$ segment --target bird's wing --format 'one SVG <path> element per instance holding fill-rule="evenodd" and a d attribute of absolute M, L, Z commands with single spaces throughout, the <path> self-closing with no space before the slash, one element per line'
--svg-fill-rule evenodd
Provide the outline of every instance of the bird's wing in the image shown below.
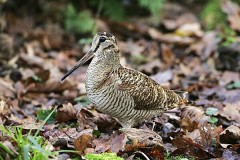
<path fill-rule="evenodd" d="M 117 75 L 119 80 L 117 84 L 116 85 L 117 89 L 118 89 L 125 92 L 133 98 L 135 105 L 135 109 L 144 110 L 157 110 L 162 109 L 163 111 L 166 110 L 176 107 L 175 105 L 181 102 L 184 98 L 177 94 L 175 92 L 164 88 L 158 84 L 153 80 L 147 76 L 135 70 L 122 67 L 118 70 Z"/>

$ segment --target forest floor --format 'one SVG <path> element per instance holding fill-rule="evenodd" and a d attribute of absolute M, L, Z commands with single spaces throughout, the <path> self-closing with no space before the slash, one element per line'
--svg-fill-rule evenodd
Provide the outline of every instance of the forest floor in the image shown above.
<path fill-rule="evenodd" d="M 85 84 L 85 75 L 88 64 L 81 67 L 63 82 L 59 80 L 90 48 L 92 35 L 81 35 L 78 40 L 74 34 L 67 33 L 59 23 L 49 23 L 45 17 L 46 21 L 41 20 L 41 25 L 37 24 L 38 19 L 32 15 L 27 15 L 20 17 L 11 13 L 6 16 L 0 16 L 0 27 L 4 28 L 4 32 L 0 33 L 0 150 L 0 158 L 5 159 L 15 159 L 19 153 L 29 153 L 29 157 L 34 156 L 34 151 L 45 153 L 50 160 L 58 155 L 60 159 L 77 158 L 92 153 L 99 153 L 112 152 L 125 159 L 179 159 L 187 158 L 192 159 L 240 159 L 240 33 L 240 7 L 233 3 L 227 3 L 222 6 L 228 18 L 227 26 L 238 34 L 234 36 L 234 42 L 224 43 L 228 37 L 220 36 L 226 34 L 220 30 L 204 31 L 196 16 L 192 12 L 183 11 L 179 14 L 166 11 L 161 20 L 162 29 L 153 25 L 144 18 L 133 19 L 127 22 L 119 22 L 98 18 L 94 19 L 98 30 L 112 33 L 117 39 L 119 48 L 121 52 L 121 63 L 125 66 L 141 71 L 165 87 L 174 90 L 188 91 L 189 104 L 182 106 L 151 119 L 143 121 L 131 130 L 121 130 L 121 126 L 111 117 L 96 110 L 94 105 L 90 103 L 86 95 Z M 172 17 L 168 18 L 170 12 Z M 59 155 L 57 151 L 62 151 Z"/>

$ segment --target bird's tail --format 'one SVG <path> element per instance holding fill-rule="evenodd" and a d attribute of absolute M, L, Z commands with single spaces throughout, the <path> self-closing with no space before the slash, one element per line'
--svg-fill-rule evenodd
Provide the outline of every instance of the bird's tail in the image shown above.
<path fill-rule="evenodd" d="M 188 92 L 186 91 L 173 91 L 178 95 L 179 95 L 181 99 L 180 100 L 180 104 L 186 104 L 188 101 Z"/>

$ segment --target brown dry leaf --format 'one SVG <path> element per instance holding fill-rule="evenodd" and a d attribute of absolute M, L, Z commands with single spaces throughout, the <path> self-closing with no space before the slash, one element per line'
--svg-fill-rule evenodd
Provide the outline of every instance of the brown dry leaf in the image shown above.
<path fill-rule="evenodd" d="M 173 76 L 173 71 L 169 69 L 162 72 L 159 72 L 156 74 L 150 77 L 158 83 L 164 86 L 170 87 L 168 86 L 170 86 L 169 81 L 172 80 Z"/>
<path fill-rule="evenodd" d="M 6 116 L 10 114 L 11 113 L 11 109 L 12 107 L 6 104 L 6 101 L 2 100 L 0 100 L 0 115 L 2 116 Z"/>
<path fill-rule="evenodd" d="M 123 53 L 130 53 L 132 55 L 140 54 L 143 53 L 143 52 L 145 48 L 144 46 L 141 46 L 135 42 L 134 42 L 130 40 L 131 41 L 124 42 L 122 41 L 118 42 L 119 47 Z"/>
<path fill-rule="evenodd" d="M 95 18 L 95 22 L 97 27 L 99 31 L 110 32 L 110 29 L 106 22 L 102 20 L 99 18 Z"/>
<path fill-rule="evenodd" d="M 114 132 L 111 137 L 111 143 L 110 150 L 113 152 L 117 153 L 122 150 L 124 150 L 124 146 L 126 142 L 126 136 L 123 134 L 118 135 L 116 134 L 118 133 Z"/>
<path fill-rule="evenodd" d="M 204 150 L 202 146 L 198 144 L 193 142 L 192 139 L 185 137 L 179 137 L 175 139 L 173 139 L 172 144 L 178 147 L 177 148 L 175 151 L 173 151 L 172 155 L 184 155 L 191 156 L 198 159 L 206 159 L 215 158 L 215 156 L 210 153 L 209 152 Z"/>
<path fill-rule="evenodd" d="M 164 44 L 162 44 L 161 47 L 161 55 L 162 59 L 166 66 L 166 68 L 170 67 L 173 63 L 175 59 L 175 56 L 172 50 L 168 45 Z"/>
<path fill-rule="evenodd" d="M 71 103 L 66 103 L 68 104 L 63 104 L 57 111 L 56 120 L 59 122 L 66 122 L 77 118 L 76 117 L 77 112 L 76 110 Z"/>
<path fill-rule="evenodd" d="M 16 16 L 12 14 L 11 13 L 8 17 L 7 15 L 7 20 L 9 24 L 7 29 L 8 31 L 8 33 L 12 34 L 10 35 L 19 34 L 24 35 L 26 37 L 28 36 L 30 31 L 32 30 L 34 23 L 34 21 L 32 17 L 30 16 L 25 16 L 21 18 L 19 18 Z"/>
<path fill-rule="evenodd" d="M 210 147 L 210 146 L 213 142 L 213 141 L 216 137 L 217 136 L 215 132 L 214 127 L 209 124 L 206 123 L 200 126 L 202 127 L 199 128 L 201 139 L 201 144 L 205 147 Z"/>
<path fill-rule="evenodd" d="M 232 126 L 227 127 L 221 134 L 220 132 L 220 143 L 227 144 L 236 144 L 240 143 L 240 128 L 236 126 L 230 125 Z"/>
<path fill-rule="evenodd" d="M 196 129 L 198 129 L 198 124 L 199 126 L 198 122 L 197 122 L 190 118 L 191 117 L 185 116 L 187 117 L 183 117 L 183 119 L 181 121 L 181 128 L 186 132 L 192 132 Z"/>
<path fill-rule="evenodd" d="M 154 71 L 155 70 L 159 70 L 159 69 L 164 67 L 164 65 L 159 59 L 155 59 L 157 60 L 154 60 L 150 62 L 143 65 L 140 65 L 138 68 L 138 70 L 148 74 L 152 74 Z"/>
<path fill-rule="evenodd" d="M 31 125 L 35 120 L 33 117 L 29 116 L 28 117 L 23 119 L 16 116 L 12 114 L 11 114 L 9 118 L 7 119 L 13 123 L 19 124 L 20 126 L 20 124 L 26 126 L 28 126 L 30 123 L 30 126 L 34 127 L 33 128 L 38 126 L 35 124 L 33 126 Z"/>
<path fill-rule="evenodd" d="M 0 92 L 1 90 L 0 95 L 0 99 L 5 99 L 6 97 L 13 98 L 15 97 L 14 92 L 15 94 L 15 91 L 13 87 L 13 83 L 9 80 L 3 79 L 1 77 L 0 82 Z"/>
<path fill-rule="evenodd" d="M 93 144 L 96 146 L 95 151 L 95 152 L 99 153 L 108 152 L 112 152 L 117 153 L 122 150 L 123 152 L 125 143 L 125 137 L 126 139 L 125 135 L 121 134 L 120 135 L 116 132 L 112 132 L 114 133 L 111 136 L 107 135 L 101 135 L 98 139 L 94 139 L 93 142 Z"/>
<path fill-rule="evenodd" d="M 172 1 L 168 1 L 170 2 L 165 3 L 162 10 L 164 11 L 161 14 L 162 20 L 161 18 L 161 23 L 169 30 L 174 30 L 180 26 L 185 25 L 183 24 L 188 24 L 197 23 L 198 21 L 198 20 L 195 14 L 189 10 L 187 9 L 185 5 L 181 5 L 181 3 L 176 2 Z"/>
<path fill-rule="evenodd" d="M 47 81 L 50 77 L 50 71 L 48 70 L 41 70 L 35 73 L 31 76 L 27 78 L 24 82 L 25 87 L 26 86 L 32 83 L 40 83 L 40 82 L 42 83 Z"/>
<path fill-rule="evenodd" d="M 74 146 L 77 151 L 79 151 L 80 156 L 81 155 L 83 154 L 85 149 L 90 147 L 91 145 L 90 143 L 92 139 L 92 135 L 88 134 L 83 134 L 77 138 L 74 142 Z"/>
<path fill-rule="evenodd" d="M 97 125 L 92 121 L 93 117 L 93 115 L 86 109 L 82 109 L 77 113 L 76 117 L 77 117 L 78 126 L 79 130 L 84 130 L 85 128 L 89 128 L 96 129 L 97 127 Z"/>
<path fill-rule="evenodd" d="M 13 55 L 17 53 L 15 52 L 14 51 L 14 43 L 13 39 L 10 35 L 2 33 L 0 33 L 0 57 L 1 61 L 3 60 L 7 60 L 7 61 L 11 59 L 11 58 L 15 56 Z"/>
<path fill-rule="evenodd" d="M 77 139 L 80 135 L 85 134 L 91 134 L 92 132 L 92 130 L 83 130 L 82 132 L 78 132 L 76 128 L 65 128 L 59 129 L 61 128 L 57 128 L 54 126 L 52 127 L 47 127 L 49 128 L 44 127 L 44 129 L 43 136 L 49 139 L 50 143 L 54 144 L 56 146 L 62 146 L 72 148 L 74 148 L 73 143 L 74 139 Z"/>
<path fill-rule="evenodd" d="M 240 31 L 240 8 L 238 4 L 233 2 L 229 0 L 224 0 L 222 4 L 221 5 L 223 11 L 228 15 L 228 19 L 230 23 L 232 29 L 239 31 Z"/>
<path fill-rule="evenodd" d="M 182 44 L 187 45 L 188 45 L 194 42 L 194 39 L 189 37 L 183 37 L 173 34 L 163 34 L 156 29 L 154 28 L 149 28 L 148 31 L 148 33 L 152 39 L 167 43 L 179 44 L 184 45 Z"/>
<path fill-rule="evenodd" d="M 189 117 L 189 120 L 186 119 L 186 122 L 188 123 L 183 123 L 187 125 L 186 127 L 189 128 L 187 127 L 188 125 L 186 124 L 191 124 L 187 122 L 190 120 L 193 124 L 189 126 L 193 126 L 192 125 L 196 127 L 193 122 L 195 121 L 196 122 L 202 124 L 208 120 L 208 119 L 204 114 L 204 112 L 202 108 L 201 107 L 191 106 L 186 106 L 181 108 L 182 112 L 181 111 L 181 116 L 183 119 L 187 117 Z M 193 129 L 194 131 L 194 128 Z"/>
<path fill-rule="evenodd" d="M 224 86 L 230 83 L 231 82 L 236 82 L 240 80 L 240 74 L 236 72 L 226 71 L 224 71 L 221 76 L 221 79 L 219 79 L 219 85 Z"/>
<path fill-rule="evenodd" d="M 196 43 L 191 45 L 190 45 L 187 52 L 194 52 L 198 55 L 199 55 L 202 60 L 204 60 L 206 59 L 213 53 L 217 50 L 217 46 L 219 41 L 220 41 L 215 32 L 206 32 L 202 39 Z"/>
<path fill-rule="evenodd" d="M 61 27 L 57 24 L 47 24 L 44 32 L 45 34 L 45 36 L 43 38 L 43 42 L 44 46 L 48 49 L 55 48 L 53 49 L 58 49 L 62 48 L 63 43 L 64 45 L 63 33 L 64 33 Z"/>
<path fill-rule="evenodd" d="M 34 55 L 33 50 L 31 46 L 30 45 L 28 50 L 30 50 L 27 54 L 25 53 L 20 53 L 20 59 L 21 59 L 27 64 L 30 66 L 36 66 L 42 68 L 44 68 L 45 63 L 46 64 L 44 59 L 38 56 Z M 27 44 L 26 46 L 28 46 Z"/>
<path fill-rule="evenodd" d="M 92 143 L 95 145 L 95 152 L 100 153 L 107 152 L 109 149 L 111 145 L 111 137 L 108 135 L 101 135 L 99 139 L 94 139 Z"/>
<path fill-rule="evenodd" d="M 70 82 L 72 81 L 68 81 L 60 82 L 60 80 L 51 79 L 45 83 L 32 83 L 26 87 L 28 93 L 29 92 L 41 92 L 45 93 L 54 92 L 62 92 L 66 90 L 69 90 L 74 88 L 74 85 Z"/>
<path fill-rule="evenodd" d="M 115 128 L 116 122 L 117 124 L 116 120 L 109 116 L 105 114 L 101 113 L 100 113 L 96 110 L 91 110 L 83 108 L 77 115 L 78 123 L 79 123 L 79 127 L 83 129 L 84 128 L 92 128 L 96 129 L 96 125 L 99 131 L 100 130 L 102 132 L 106 132 L 110 131 L 114 126 Z"/>
<path fill-rule="evenodd" d="M 234 121 L 238 123 L 240 123 L 240 101 L 239 101 L 235 103 L 230 103 L 226 104 L 226 105 L 223 109 L 223 111 L 219 113 L 221 116 L 225 117 L 230 120 Z"/>

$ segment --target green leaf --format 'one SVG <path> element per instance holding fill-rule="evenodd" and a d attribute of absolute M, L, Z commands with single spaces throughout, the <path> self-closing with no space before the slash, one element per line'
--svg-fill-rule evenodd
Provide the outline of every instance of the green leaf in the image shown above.
<path fill-rule="evenodd" d="M 79 102 L 84 106 L 86 106 L 90 104 L 90 102 L 87 96 L 79 96 L 81 97 L 76 97 L 74 100 L 74 102 Z"/>
<path fill-rule="evenodd" d="M 90 44 L 91 44 L 92 40 L 92 38 L 83 38 L 79 40 L 78 43 L 83 45 Z"/>
<path fill-rule="evenodd" d="M 109 17 L 113 20 L 117 21 L 121 21 L 125 19 L 125 12 L 124 7 L 121 1 L 120 1 L 114 0 L 116 1 L 104 1 L 103 6 L 103 13 L 104 15 Z"/>
<path fill-rule="evenodd" d="M 219 0 L 210 0 L 212 1 L 207 1 L 207 2 L 202 10 L 200 14 L 200 19 L 201 19 L 208 30 L 215 29 L 216 27 L 223 26 L 226 24 L 226 14 L 222 12 L 221 5 L 221 1 Z"/>
<path fill-rule="evenodd" d="M 36 82 L 42 82 L 42 80 L 39 76 L 35 75 L 32 75 L 32 79 Z"/>
<path fill-rule="evenodd" d="M 206 114 L 210 116 L 214 115 L 218 110 L 217 108 L 210 107 L 206 109 Z"/>
<path fill-rule="evenodd" d="M 29 154 L 28 156 L 29 152 L 29 144 L 25 144 L 27 145 L 24 145 L 23 150 L 23 154 L 24 160 L 28 160 L 29 158 Z"/>
<path fill-rule="evenodd" d="M 235 82 L 226 86 L 227 89 L 236 89 L 240 88 L 240 81 L 236 81 L 238 82 Z"/>
<path fill-rule="evenodd" d="M 95 22 L 93 18 L 90 13 L 91 12 L 85 11 L 77 12 L 73 5 L 72 4 L 68 4 L 66 8 L 65 17 L 64 24 L 65 22 L 65 27 L 68 32 L 75 33 L 92 33 L 94 32 L 96 28 L 95 26 Z"/>
<path fill-rule="evenodd" d="M 99 137 L 101 134 L 102 133 L 98 130 L 93 130 L 92 134 L 97 137 Z"/>
<path fill-rule="evenodd" d="M 0 141 L 0 149 L 6 153 L 10 155 L 10 157 L 14 158 L 15 157 L 17 156 L 6 146 L 2 143 Z"/>
<path fill-rule="evenodd" d="M 218 118 L 214 117 L 209 117 L 211 118 L 207 121 L 210 123 L 215 124 L 217 121 L 218 123 Z"/>
<path fill-rule="evenodd" d="M 160 11 L 162 8 L 165 2 L 165 0 L 150 0 L 152 1 L 146 0 L 138 0 L 140 6 L 147 8 L 151 13 L 153 16 L 158 17 L 160 16 Z"/>
<path fill-rule="evenodd" d="M 49 110 L 41 110 L 37 112 L 37 119 L 41 120 L 45 120 L 53 110 L 53 109 Z M 50 124 L 54 123 L 56 120 L 56 110 L 49 118 L 46 122 Z"/>

